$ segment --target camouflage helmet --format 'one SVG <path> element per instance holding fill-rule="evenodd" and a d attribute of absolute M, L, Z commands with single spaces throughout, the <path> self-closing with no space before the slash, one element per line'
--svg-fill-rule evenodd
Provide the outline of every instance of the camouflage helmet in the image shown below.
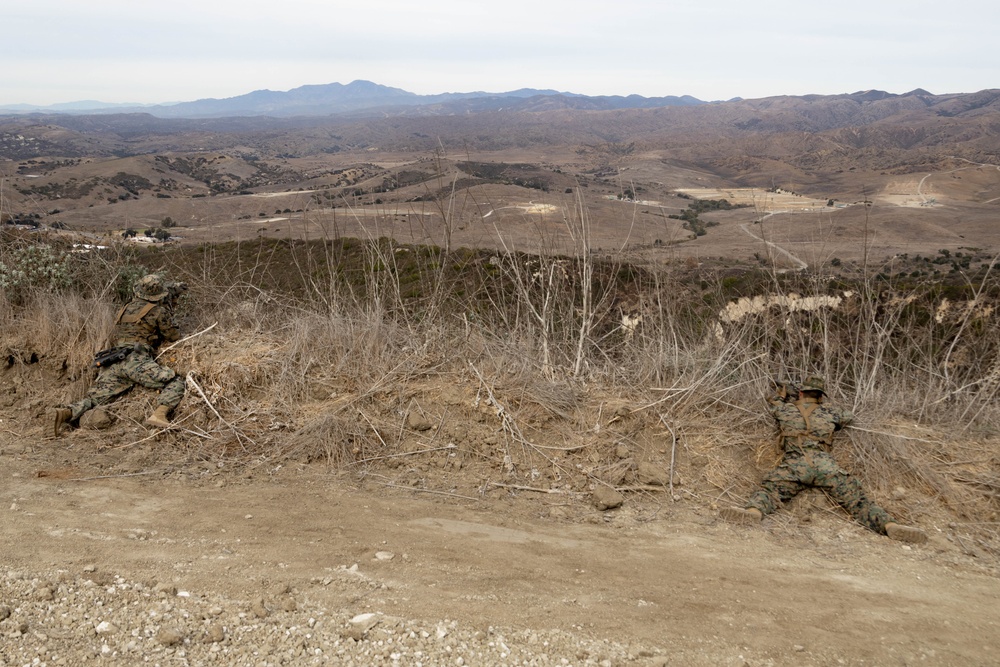
<path fill-rule="evenodd" d="M 139 280 L 134 287 L 134 293 L 137 298 L 143 299 L 149 301 L 160 301 L 168 295 L 167 287 L 164 278 L 157 274 L 148 274 Z"/>
<path fill-rule="evenodd" d="M 816 391 L 826 396 L 825 387 L 825 383 L 822 377 L 816 376 L 810 376 L 803 381 L 799 386 L 799 390 L 804 392 L 807 391 Z"/>

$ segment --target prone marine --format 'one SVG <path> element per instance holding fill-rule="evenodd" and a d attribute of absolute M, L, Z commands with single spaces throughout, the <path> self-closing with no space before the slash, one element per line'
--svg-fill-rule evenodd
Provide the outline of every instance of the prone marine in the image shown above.
<path fill-rule="evenodd" d="M 852 422 L 854 417 L 850 411 L 825 405 L 825 382 L 821 377 L 811 376 L 799 386 L 776 382 L 778 392 L 769 399 L 771 413 L 779 428 L 783 456 L 779 466 L 766 475 L 759 490 L 749 500 L 746 506 L 722 509 L 719 516 L 730 522 L 751 525 L 759 524 L 764 516 L 773 512 L 805 488 L 820 488 L 847 510 L 857 521 L 869 529 L 895 540 L 921 544 L 928 539 L 923 530 L 900 523 L 867 497 L 859 481 L 840 466 L 829 452 L 834 434 Z"/>
<path fill-rule="evenodd" d="M 98 368 L 98 376 L 85 397 L 73 404 L 56 406 L 51 413 L 51 434 L 58 438 L 64 425 L 76 423 L 84 413 L 93 408 L 110 402 L 137 385 L 160 390 L 156 408 L 145 421 L 146 425 L 158 428 L 169 428 L 171 414 L 184 397 L 185 380 L 173 370 L 156 362 L 157 352 L 162 344 L 176 342 L 181 338 L 174 320 L 174 306 L 179 295 L 188 288 L 186 284 L 168 281 L 156 273 L 146 275 L 134 285 L 134 298 L 118 312 L 112 334 L 113 346 L 96 353 L 94 365 Z"/>

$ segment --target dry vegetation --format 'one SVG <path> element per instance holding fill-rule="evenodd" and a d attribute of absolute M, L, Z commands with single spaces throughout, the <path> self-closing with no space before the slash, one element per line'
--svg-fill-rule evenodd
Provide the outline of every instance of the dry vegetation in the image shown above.
<path fill-rule="evenodd" d="M 574 212 L 577 253 L 559 256 L 402 245 L 390 240 L 257 241 L 144 251 L 118 243 L 100 252 L 72 253 L 63 236 L 7 234 L 1 257 L 8 281 L 0 301 L 3 399 L 41 427 L 46 407 L 82 396 L 94 374 L 86 368 L 93 353 L 104 346 L 114 312 L 135 278 L 148 269 L 163 270 L 193 286 L 178 308 L 186 333 L 206 331 L 166 353 L 167 363 L 188 376 L 188 395 L 176 414 L 177 429 L 158 436 L 162 457 L 138 465 L 185 470 L 224 463 L 255 473 L 292 461 L 347 470 L 386 485 L 471 498 L 498 486 L 574 496 L 602 486 L 643 494 L 666 488 L 674 499 L 710 505 L 740 501 L 778 457 L 762 400 L 773 378 L 823 374 L 833 389 L 832 400 L 857 412 L 861 421 L 841 438 L 838 455 L 894 513 L 921 526 L 954 524 L 970 549 L 997 555 L 1000 464 L 998 452 L 1000 361 L 995 309 L 1000 287 L 992 264 L 952 282 L 862 272 L 834 280 L 814 274 L 785 275 L 771 270 L 726 275 L 683 263 L 654 268 L 630 265 L 619 256 L 590 254 L 587 210 Z M 112 432 L 145 416 L 152 396 L 141 390 L 108 407 Z M 128 449 L 136 444 L 83 429 L 77 435 L 90 447 Z M 757 295 L 757 306 L 720 319 L 720 310 L 737 297 Z M 799 297 L 840 297 L 810 310 Z M 621 314 L 641 314 L 641 325 L 624 329 Z M 25 269 L 19 282 L 11 282 L 16 267 Z M 648 467 L 665 473 L 650 481 Z"/>

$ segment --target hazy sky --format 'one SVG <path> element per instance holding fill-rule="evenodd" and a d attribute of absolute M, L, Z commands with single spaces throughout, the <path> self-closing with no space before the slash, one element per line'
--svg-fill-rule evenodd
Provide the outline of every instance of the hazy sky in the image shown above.
<path fill-rule="evenodd" d="M 496 0 L 266 0 L 27 0 L 7 3 L 0 13 L 4 29 L 0 44 L 0 103 L 48 104 L 81 100 L 154 103 L 235 96 L 261 89 L 283 91 L 304 85 L 367 80 L 421 94 L 480 91 L 501 92 L 526 87 L 599 95 L 692 95 L 704 100 L 790 95 L 846 93 L 875 88 L 899 94 L 920 87 L 937 94 L 1000 88 L 1000 0 L 842 0 L 822 3 L 809 0 Z"/>

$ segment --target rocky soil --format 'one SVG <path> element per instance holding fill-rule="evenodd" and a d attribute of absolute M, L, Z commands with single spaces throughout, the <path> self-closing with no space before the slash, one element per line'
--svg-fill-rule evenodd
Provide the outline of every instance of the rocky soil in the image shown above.
<path fill-rule="evenodd" d="M 398 488 L 298 463 L 255 476 L 192 468 L 163 474 L 103 474 L 85 461 L 109 456 L 86 449 L 87 435 L 47 441 L 36 427 L 23 439 L 8 428 L 0 438 L 0 544 L 0 665 L 419 665 L 990 665 L 1000 645 L 996 603 L 1000 590 L 995 561 L 960 538 L 955 526 L 933 526 L 930 543 L 912 548 L 870 533 L 819 505 L 807 503 L 767 520 L 761 530 L 719 523 L 712 505 L 688 498 L 671 503 L 659 494 L 632 495 L 620 509 L 598 510 L 590 499 L 496 489 L 470 499 Z"/>
<path fill-rule="evenodd" d="M 0 665 L 150 664 L 155 665 L 357 665 L 389 664 L 412 665 L 614 665 L 653 655 L 651 651 L 554 630 L 538 631 L 488 627 L 480 630 L 454 620 L 433 621 L 408 619 L 370 612 L 348 618 L 343 610 L 327 608 L 302 592 L 287 586 L 276 586 L 252 600 L 233 600 L 215 593 L 184 591 L 167 582 L 129 580 L 89 565 L 76 575 L 64 569 L 32 574 L 11 570 L 0 576 L 2 646 L 0 650 Z M 315 585 L 354 587 L 362 576 L 355 565 L 311 582 Z M 365 584 L 375 590 L 386 584 L 366 580 Z"/>

